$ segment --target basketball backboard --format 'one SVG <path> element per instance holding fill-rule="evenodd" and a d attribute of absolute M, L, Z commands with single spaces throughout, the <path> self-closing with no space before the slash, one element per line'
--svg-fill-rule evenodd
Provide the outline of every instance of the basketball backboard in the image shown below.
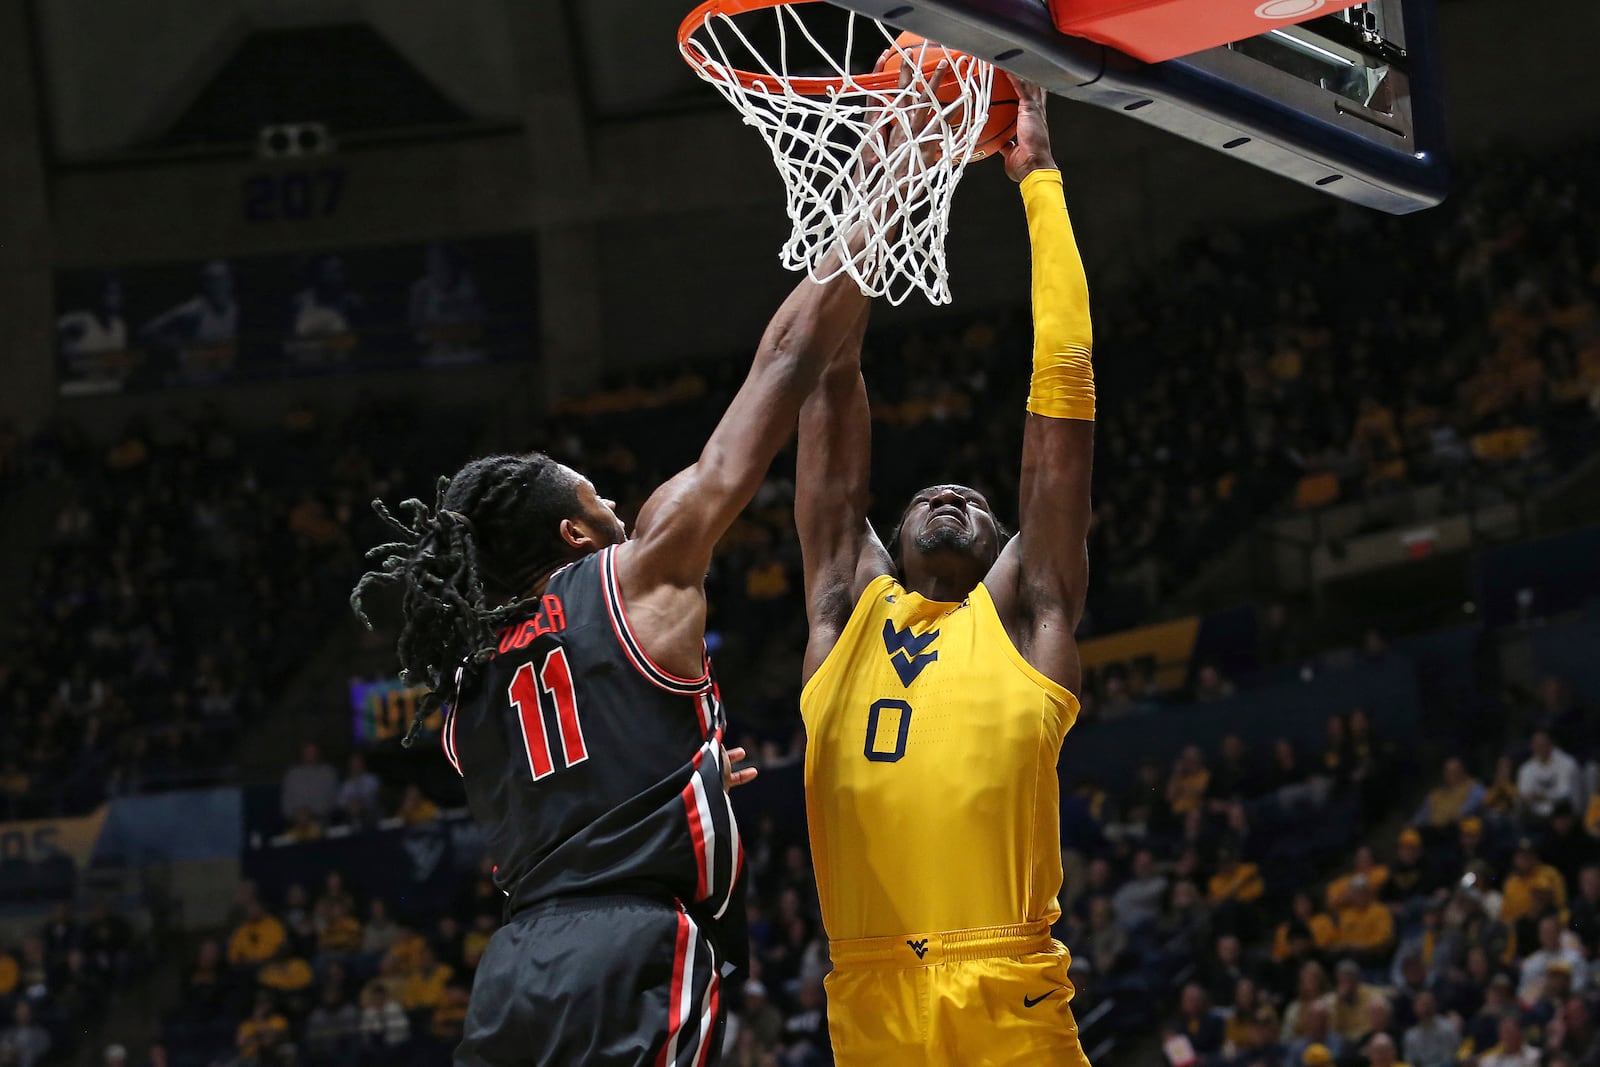
<path fill-rule="evenodd" d="M 1063 96 L 1120 112 L 1328 193 L 1393 214 L 1409 213 L 1441 202 L 1447 190 L 1448 171 L 1433 0 L 1376 0 L 1344 6 L 1324 0 L 1268 0 L 1254 9 L 1269 29 L 1255 36 L 1159 62 L 1146 62 L 1118 48 L 1059 31 L 1045 0 L 831 0 L 838 5 L 984 58 Z"/>

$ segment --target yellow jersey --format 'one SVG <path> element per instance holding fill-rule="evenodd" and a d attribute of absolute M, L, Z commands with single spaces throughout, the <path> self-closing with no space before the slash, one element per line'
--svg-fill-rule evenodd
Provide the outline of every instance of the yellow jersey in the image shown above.
<path fill-rule="evenodd" d="M 831 652 L 802 690 L 801 709 L 808 736 L 805 775 L 809 831 L 824 923 L 834 941 L 933 931 L 959 931 L 1057 920 L 1062 877 L 1057 755 L 1080 707 L 1075 696 L 1028 664 L 1009 638 L 987 589 L 981 584 L 961 603 L 934 602 L 907 590 L 889 575 L 870 581 Z"/>

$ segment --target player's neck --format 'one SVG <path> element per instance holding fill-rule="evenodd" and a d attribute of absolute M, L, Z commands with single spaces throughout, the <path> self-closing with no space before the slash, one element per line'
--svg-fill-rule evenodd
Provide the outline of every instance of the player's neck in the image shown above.
<path fill-rule="evenodd" d="M 958 603 L 966 599 L 981 579 L 973 575 L 968 567 L 948 568 L 927 567 L 908 571 L 904 587 L 930 601 L 949 603 Z"/>

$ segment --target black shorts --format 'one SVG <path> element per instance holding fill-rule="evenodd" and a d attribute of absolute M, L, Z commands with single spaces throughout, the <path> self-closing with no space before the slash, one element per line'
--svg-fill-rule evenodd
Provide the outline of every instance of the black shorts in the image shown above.
<path fill-rule="evenodd" d="M 462 1041 L 454 1057 L 457 1067 L 698 1067 L 719 1063 L 723 1016 L 718 959 L 696 923 L 683 911 L 667 903 L 636 895 L 553 899 L 518 913 L 492 937 L 476 973 Z"/>

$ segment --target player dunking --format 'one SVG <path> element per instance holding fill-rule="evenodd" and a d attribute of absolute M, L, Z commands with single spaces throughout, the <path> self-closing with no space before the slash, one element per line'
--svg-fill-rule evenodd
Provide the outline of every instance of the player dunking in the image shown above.
<path fill-rule="evenodd" d="M 434 507 L 408 500 L 408 524 L 376 506 L 401 539 L 373 551 L 382 568 L 368 573 L 351 596 L 359 615 L 363 593 L 374 583 L 397 583 L 404 596 L 398 655 L 407 677 L 431 687 L 406 738 L 435 706 L 446 706 L 442 743 L 484 834 L 510 914 L 480 963 L 456 1063 L 462 1067 L 702 1067 L 721 1058 L 721 976 L 746 955 L 739 838 L 725 789 L 755 773 L 729 770 L 742 751 L 723 752 L 724 714 L 704 646 L 705 578 L 714 546 L 755 493 L 828 359 L 851 334 L 865 306 L 855 282 L 844 274 L 826 284 L 803 280 L 771 320 L 749 373 L 695 464 L 668 480 L 642 505 L 632 536 L 587 478 L 539 453 L 475 459 L 441 485 Z"/>
<path fill-rule="evenodd" d="M 804 561 L 810 630 L 801 707 L 807 731 L 806 792 L 813 857 L 834 970 L 827 980 L 831 1039 L 842 1067 L 912 1065 L 1086 1064 L 1070 1007 L 1069 954 L 1050 934 L 1062 881 L 1056 767 L 1060 746 L 1077 713 L 1080 667 L 1074 632 L 1084 604 L 1093 422 L 1088 291 L 1049 146 L 1043 90 L 1017 81 L 1020 103 L 1015 144 L 1003 150 L 1008 174 L 1020 183 L 1032 242 L 1034 367 L 1023 441 L 1019 534 L 1010 539 L 981 493 L 958 485 L 939 485 L 915 494 L 886 550 L 867 521 L 870 415 L 859 363 L 861 322 L 802 410 L 797 465 L 797 518 Z"/>

